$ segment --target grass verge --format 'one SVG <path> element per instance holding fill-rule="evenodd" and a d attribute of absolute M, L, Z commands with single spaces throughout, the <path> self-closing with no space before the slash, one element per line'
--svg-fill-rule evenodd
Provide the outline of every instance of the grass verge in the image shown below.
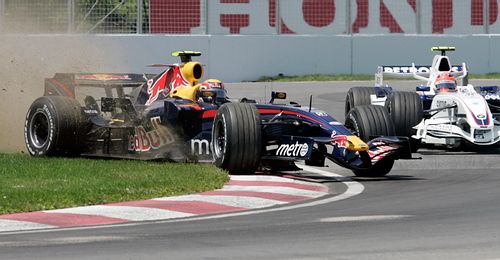
<path fill-rule="evenodd" d="M 258 79 L 257 82 L 286 82 L 299 81 L 297 82 L 304 81 L 347 81 L 370 80 L 374 80 L 374 75 L 359 74 L 353 75 L 348 74 L 328 75 L 319 75 L 321 74 L 314 75 L 292 76 L 288 76 L 280 74 L 276 76 L 264 76 Z M 486 74 L 469 74 L 469 78 L 474 79 L 500 79 L 500 73 L 490 73 Z M 413 77 L 408 79 L 413 80 Z"/>
<path fill-rule="evenodd" d="M 32 157 L 21 154 L 0 154 L 0 214 L 46 210 L 61 208 L 148 199 L 158 197 L 195 193 L 220 188 L 229 178 L 226 172 L 211 165 L 203 164 L 187 164 L 145 161 L 92 159 L 78 158 L 48 158 Z"/>

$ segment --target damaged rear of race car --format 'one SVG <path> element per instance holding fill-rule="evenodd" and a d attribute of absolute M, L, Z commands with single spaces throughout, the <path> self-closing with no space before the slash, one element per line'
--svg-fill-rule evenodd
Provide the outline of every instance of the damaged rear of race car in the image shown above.
<path fill-rule="evenodd" d="M 407 138 L 394 136 L 394 127 L 386 111 L 380 106 L 359 106 L 349 112 L 345 125 L 324 112 L 308 106 L 303 107 L 296 103 L 276 104 L 274 100 L 282 100 L 287 97 L 285 92 L 273 92 L 271 102 L 260 104 L 246 98 L 235 100 L 227 98 L 223 83 L 213 78 L 202 82 L 203 64 L 191 60 L 191 56 L 200 56 L 199 52 L 185 51 L 172 54 L 181 58 L 181 64 L 163 65 L 166 69 L 158 75 L 138 74 L 57 74 L 52 78 L 45 80 L 45 95 L 34 101 L 28 112 L 25 123 L 25 140 L 29 153 L 34 156 L 93 156 L 138 159 L 162 159 L 176 161 L 212 162 L 217 166 L 234 173 L 252 173 L 259 170 L 297 170 L 294 161 L 305 161 L 307 165 L 324 166 L 326 157 L 341 166 L 351 169 L 358 176 L 383 176 L 390 171 L 395 159 L 410 159 L 411 155 Z"/>
<path fill-rule="evenodd" d="M 161 123 L 162 119 L 159 114 L 146 117 L 141 115 L 143 108 L 134 103 L 132 96 L 135 89 L 139 88 L 147 82 L 147 75 L 135 74 L 56 74 L 54 78 L 46 79 L 44 96 L 37 99 L 32 105 L 27 116 L 25 126 L 25 138 L 29 153 L 33 155 L 53 155 L 57 156 L 78 155 L 147 159 L 154 159 L 162 157 L 182 157 L 174 147 L 179 137 L 168 127 Z M 168 145 L 173 149 L 163 150 Z"/>

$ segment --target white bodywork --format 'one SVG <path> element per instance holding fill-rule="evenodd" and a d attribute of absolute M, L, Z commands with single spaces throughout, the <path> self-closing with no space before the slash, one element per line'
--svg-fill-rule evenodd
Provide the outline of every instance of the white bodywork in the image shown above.
<path fill-rule="evenodd" d="M 456 67 L 452 67 L 447 56 L 436 55 L 430 68 L 422 67 L 418 68 L 413 65 L 403 72 L 392 72 L 386 67 L 379 67 L 375 80 L 377 87 L 383 87 L 383 75 L 389 75 L 393 77 L 407 78 L 412 77 L 427 82 L 421 87 L 429 87 L 424 91 L 416 91 L 420 96 L 433 97 L 430 109 L 426 112 L 430 115 L 423 119 L 415 128 L 417 133 L 411 137 L 419 139 L 424 143 L 452 146 L 456 146 L 460 145 L 462 140 L 466 140 L 476 145 L 492 145 L 500 141 L 500 122 L 496 121 L 484 97 L 477 93 L 472 85 L 469 84 L 457 87 L 456 91 L 450 92 L 437 92 L 435 85 L 436 77 L 443 72 L 447 72 L 459 79 L 464 79 L 467 75 L 467 70 L 464 62 L 460 71 Z M 375 95 L 371 95 L 372 104 L 384 106 L 386 97 L 378 97 Z"/>

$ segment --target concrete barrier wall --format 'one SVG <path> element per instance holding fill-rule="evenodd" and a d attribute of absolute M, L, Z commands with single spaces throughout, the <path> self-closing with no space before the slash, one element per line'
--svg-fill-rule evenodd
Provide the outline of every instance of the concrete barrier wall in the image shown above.
<path fill-rule="evenodd" d="M 22 65 L 37 70 L 47 77 L 57 71 L 73 72 L 78 70 L 148 72 L 159 71 L 144 66 L 153 63 L 174 63 L 179 61 L 170 56 L 171 50 L 200 50 L 204 55 L 199 59 L 206 64 L 206 76 L 219 78 L 227 82 L 254 80 L 264 75 L 271 76 L 281 73 L 288 75 L 319 74 L 369 74 L 374 73 L 378 64 L 427 64 L 431 62 L 433 54 L 429 51 L 431 46 L 440 45 L 456 46 L 458 51 L 451 54 L 453 63 L 467 61 L 472 73 L 484 73 L 500 71 L 498 58 L 500 51 L 500 35 L 454 36 L 385 35 L 321 36 L 282 36 L 200 35 L 181 36 L 177 35 L 114 35 L 69 36 L 38 35 L 34 36 L 0 36 L 0 66 Z M 26 76 L 33 71 L 24 70 Z"/>
<path fill-rule="evenodd" d="M 430 48 L 433 46 L 453 46 L 457 47 L 457 51 L 448 54 L 453 64 L 459 64 L 466 62 L 471 73 L 481 73 L 500 72 L 500 66 L 494 66 L 492 62 L 495 58 L 492 54 L 492 50 L 500 48 L 500 36 L 490 36 L 486 35 L 470 36 L 418 36 L 354 36 L 352 45 L 353 51 L 353 73 L 374 73 L 375 69 L 378 64 L 396 65 L 409 65 L 413 62 L 417 65 L 431 65 L 433 55 L 438 53 L 431 53 Z"/>
<path fill-rule="evenodd" d="M 287 75 L 322 74 L 373 74 L 378 64 L 392 65 L 429 64 L 433 55 L 430 51 L 430 46 L 441 45 L 456 46 L 458 50 L 451 55 L 453 63 L 467 62 L 472 73 L 500 72 L 500 35 L 457 36 L 385 35 L 363 35 L 347 36 L 303 35 L 299 36 L 283 35 L 255 35 L 251 36 L 233 35 L 54 35 L 1 35 L 0 42 L 0 151 L 23 150 L 24 146 L 22 133 L 25 114 L 33 100 L 43 94 L 43 78 L 52 76 L 56 72 L 161 72 L 156 68 L 147 68 L 143 65 L 155 63 L 175 63 L 180 61 L 169 54 L 175 50 L 198 50 L 204 54 L 200 59 L 206 66 L 205 78 L 218 78 L 226 82 L 234 82 L 255 80 L 262 76 L 274 76 L 280 73 Z"/>

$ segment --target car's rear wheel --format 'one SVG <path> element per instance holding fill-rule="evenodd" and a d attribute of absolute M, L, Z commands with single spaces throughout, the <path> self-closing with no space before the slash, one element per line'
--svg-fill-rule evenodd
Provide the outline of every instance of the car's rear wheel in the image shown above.
<path fill-rule="evenodd" d="M 254 173 L 258 168 L 260 161 L 262 146 L 262 139 L 260 115 L 255 105 L 248 103 L 226 103 L 220 107 L 214 119 L 212 133 L 212 139 L 211 143 L 215 165 L 232 173 Z"/>
<path fill-rule="evenodd" d="M 347 115 L 350 110 L 355 107 L 363 105 L 369 105 L 371 104 L 371 100 L 370 96 L 375 93 L 375 89 L 372 87 L 354 87 L 349 89 L 346 97 L 345 106 L 345 115 Z"/>
<path fill-rule="evenodd" d="M 394 125 L 386 109 L 383 106 L 369 105 L 353 107 L 347 115 L 345 121 L 345 126 L 364 141 L 367 142 L 375 137 L 382 136 L 394 136 L 395 132 Z M 371 167 L 364 169 L 357 169 L 353 171 L 356 176 L 365 177 L 379 177 L 384 176 L 389 173 L 392 168 L 395 160 L 391 158 L 384 158 L 377 162 Z M 364 156 L 368 156 L 368 154 L 364 154 Z"/>
<path fill-rule="evenodd" d="M 59 96 L 45 96 L 37 99 L 33 102 L 26 116 L 24 130 L 25 142 L 29 153 L 34 156 L 49 156 L 76 155 L 81 152 L 82 142 L 82 130 L 84 122 L 80 105 L 75 99 Z"/>
<path fill-rule="evenodd" d="M 416 131 L 413 127 L 417 125 L 422 121 L 423 115 L 423 106 L 419 94 L 412 92 L 393 92 L 386 98 L 385 106 L 387 109 L 395 126 L 396 135 L 408 137 L 410 141 L 411 151 L 416 152 L 419 148 L 421 144 L 421 140 L 412 138 Z"/>

